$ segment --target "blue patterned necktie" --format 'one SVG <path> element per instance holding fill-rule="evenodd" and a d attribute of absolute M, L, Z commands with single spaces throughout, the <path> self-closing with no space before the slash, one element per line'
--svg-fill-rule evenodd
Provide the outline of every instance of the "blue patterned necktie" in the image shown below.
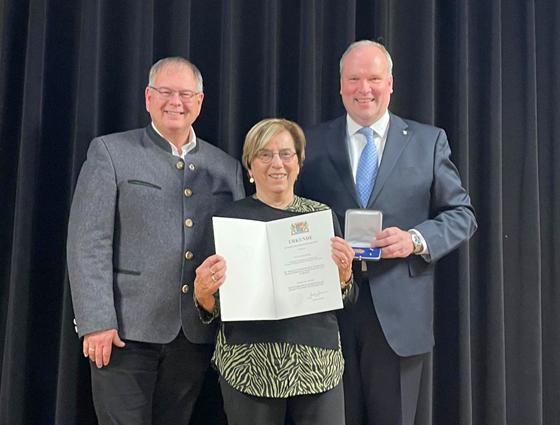
<path fill-rule="evenodd" d="M 358 164 L 356 179 L 356 188 L 363 208 L 366 208 L 374 185 L 378 170 L 378 161 L 377 150 L 374 141 L 374 133 L 372 128 L 368 127 L 363 127 L 358 132 L 366 137 L 367 142 L 361 154 Z"/>

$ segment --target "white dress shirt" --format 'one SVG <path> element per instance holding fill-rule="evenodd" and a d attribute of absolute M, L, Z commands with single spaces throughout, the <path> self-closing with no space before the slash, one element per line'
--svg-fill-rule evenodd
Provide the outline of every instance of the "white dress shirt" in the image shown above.
<path fill-rule="evenodd" d="M 151 122 L 152 127 L 156 132 L 159 135 L 171 145 L 172 153 L 174 156 L 182 158 L 184 160 L 187 153 L 196 147 L 196 135 L 194 130 L 191 126 L 191 131 L 189 134 L 191 139 L 187 143 L 183 145 L 181 154 L 179 154 L 177 147 L 167 139 L 163 135 L 157 128 L 153 122 Z"/>
<path fill-rule="evenodd" d="M 357 132 L 363 127 L 358 124 L 347 114 L 347 133 L 346 142 L 350 160 L 354 182 L 356 182 L 356 177 L 359 160 L 362 152 L 367 142 L 366 137 L 362 134 Z M 370 126 L 373 130 L 374 134 L 374 143 L 377 149 L 378 167 L 381 161 L 386 141 L 389 124 L 389 114 L 387 110 L 384 115 L 377 121 Z"/>

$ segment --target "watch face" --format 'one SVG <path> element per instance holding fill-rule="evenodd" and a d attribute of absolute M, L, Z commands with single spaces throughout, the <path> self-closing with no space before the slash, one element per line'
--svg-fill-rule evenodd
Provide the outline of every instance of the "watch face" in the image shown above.
<path fill-rule="evenodd" d="M 416 253 L 421 252 L 422 248 L 422 243 L 419 236 L 413 233 L 411 233 L 412 240 L 413 244 L 413 252 Z"/>

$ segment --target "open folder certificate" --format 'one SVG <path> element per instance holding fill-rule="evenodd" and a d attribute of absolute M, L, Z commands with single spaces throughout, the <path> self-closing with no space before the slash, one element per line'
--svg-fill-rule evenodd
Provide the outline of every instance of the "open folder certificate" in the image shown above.
<path fill-rule="evenodd" d="M 275 320 L 334 310 L 342 308 L 342 299 L 337 266 L 331 258 L 331 245 L 330 238 L 334 235 L 331 210 L 326 210 L 267 222 L 221 217 L 213 217 L 213 223 L 216 253 L 224 257 L 227 265 L 226 278 L 220 289 L 221 320 L 226 321 Z"/>

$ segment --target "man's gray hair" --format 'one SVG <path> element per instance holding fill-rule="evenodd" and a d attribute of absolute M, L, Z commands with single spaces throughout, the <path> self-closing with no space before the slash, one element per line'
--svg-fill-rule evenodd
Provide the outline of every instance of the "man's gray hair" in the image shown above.
<path fill-rule="evenodd" d="M 169 65 L 184 65 L 190 68 L 195 78 L 196 84 L 196 88 L 197 92 L 203 92 L 203 79 L 200 70 L 192 63 L 186 59 L 182 57 L 176 56 L 178 57 L 168 57 L 161 59 L 154 63 L 150 69 L 149 74 L 149 85 L 152 86 L 154 85 L 156 76 L 162 67 Z"/>
<path fill-rule="evenodd" d="M 339 71 L 341 76 L 342 74 L 345 57 L 350 53 L 350 51 L 357 47 L 364 46 L 374 46 L 380 49 L 385 54 L 388 64 L 388 74 L 392 75 L 393 66 L 393 62 L 391 56 L 388 51 L 383 44 L 370 40 L 359 40 L 350 44 L 341 57 L 339 64 Z"/>

